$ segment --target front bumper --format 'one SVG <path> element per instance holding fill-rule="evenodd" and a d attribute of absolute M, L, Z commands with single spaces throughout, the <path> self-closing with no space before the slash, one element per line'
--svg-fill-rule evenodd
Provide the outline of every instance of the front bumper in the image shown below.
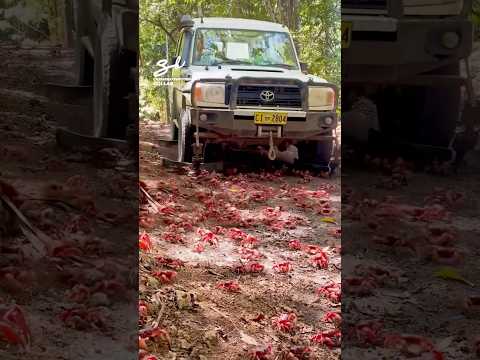
<path fill-rule="evenodd" d="M 200 130 L 200 139 L 207 139 L 211 142 L 231 142 L 254 143 L 268 143 L 271 130 L 275 139 L 279 138 L 297 141 L 308 140 L 322 141 L 323 140 L 330 140 L 334 138 L 334 130 L 337 126 L 336 119 L 336 114 L 333 112 L 315 112 L 287 110 L 280 110 L 288 113 L 287 124 L 284 126 L 273 126 L 267 125 L 259 126 L 254 123 L 254 112 L 259 111 L 266 112 L 274 110 L 254 109 L 223 109 L 191 108 L 191 115 L 192 123 L 194 126 L 198 123 Z M 332 125 L 325 125 L 325 118 L 329 117 L 333 119 Z"/>
<path fill-rule="evenodd" d="M 337 117 L 335 111 L 308 111 L 308 86 L 326 86 L 334 88 L 337 94 L 336 87 L 331 84 L 313 82 L 306 84 L 294 79 L 268 79 L 248 77 L 244 77 L 236 80 L 229 79 L 205 80 L 200 81 L 225 82 L 229 92 L 226 96 L 225 107 L 219 108 L 206 108 L 197 106 L 193 100 L 190 108 L 192 125 L 196 127 L 197 123 L 200 130 L 199 135 L 201 139 L 206 139 L 210 142 L 229 142 L 263 144 L 268 143 L 271 131 L 274 138 L 297 141 L 322 141 L 335 139 L 335 130 L 337 126 Z M 278 86 L 285 85 L 298 86 L 301 98 L 301 108 L 290 108 L 259 106 L 237 106 L 238 87 L 242 85 L 263 86 Z M 287 122 L 285 126 L 267 125 L 255 125 L 254 120 L 255 112 L 287 112 Z M 327 123 L 326 118 L 331 118 L 331 123 Z M 336 98 L 334 109 L 338 101 Z"/>
<path fill-rule="evenodd" d="M 346 15 L 341 19 L 353 23 L 351 45 L 347 48 L 342 50 L 342 76 L 345 81 L 366 81 L 373 79 L 382 82 L 390 80 L 394 81 L 437 69 L 456 62 L 468 56 L 472 49 L 472 25 L 470 21 L 462 18 L 438 19 L 410 17 L 392 18 L 394 17 L 380 18 L 376 16 Z M 460 38 L 458 46 L 453 49 L 448 49 L 442 46 L 441 37 L 446 32 L 456 32 Z"/>

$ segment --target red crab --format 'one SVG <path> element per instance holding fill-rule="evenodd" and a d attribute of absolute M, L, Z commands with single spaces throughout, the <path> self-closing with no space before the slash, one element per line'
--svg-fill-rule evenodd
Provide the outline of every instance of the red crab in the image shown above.
<path fill-rule="evenodd" d="M 317 213 L 324 216 L 331 216 L 335 211 L 334 209 L 325 207 L 323 208 L 318 209 Z"/>
<path fill-rule="evenodd" d="M 172 243 L 182 243 L 184 242 L 184 238 L 183 234 L 179 233 L 178 230 L 173 230 L 175 231 L 167 231 L 163 233 L 162 238 L 165 241 Z"/>
<path fill-rule="evenodd" d="M 197 245 L 196 243 L 193 249 L 194 252 L 199 253 L 203 253 L 201 252 L 205 251 L 205 247 L 204 244 L 201 243 L 197 243 Z"/>
<path fill-rule="evenodd" d="M 142 233 L 144 234 L 139 235 L 139 248 L 142 250 L 150 250 L 152 247 L 152 242 L 150 236 L 146 233 Z"/>
<path fill-rule="evenodd" d="M 427 240 L 430 244 L 440 246 L 451 246 L 455 240 L 456 236 L 453 231 L 449 228 L 437 226 L 432 226 L 427 229 L 426 234 Z"/>
<path fill-rule="evenodd" d="M 239 251 L 241 258 L 247 260 L 257 260 L 263 257 L 263 256 L 258 250 L 241 247 Z"/>
<path fill-rule="evenodd" d="M 153 327 L 155 328 L 146 329 L 139 331 L 139 340 L 143 340 L 144 343 L 148 340 L 155 342 L 164 341 L 170 344 L 170 337 L 167 331 L 164 329 L 157 327 Z"/>
<path fill-rule="evenodd" d="M 274 265 L 273 268 L 276 272 L 283 273 L 287 273 L 293 269 L 293 268 L 290 262 L 282 262 L 284 263 L 279 263 Z"/>
<path fill-rule="evenodd" d="M 0 308 L 0 340 L 4 340 L 11 344 L 18 345 L 28 349 L 31 342 L 31 332 L 26 322 L 24 314 L 22 310 L 18 305 L 14 305 L 11 307 L 4 307 L 3 304 Z"/>
<path fill-rule="evenodd" d="M 223 228 L 225 227 L 219 226 L 215 226 L 212 232 L 217 235 L 225 235 L 227 233 L 227 229 Z"/>
<path fill-rule="evenodd" d="M 149 354 L 143 350 L 143 352 L 139 352 L 139 360 L 160 360 L 154 355 Z"/>
<path fill-rule="evenodd" d="M 463 305 L 465 310 L 470 311 L 480 311 L 480 295 L 469 295 L 465 297 L 464 303 Z"/>
<path fill-rule="evenodd" d="M 328 230 L 328 234 L 336 238 L 340 238 L 341 236 L 341 228 L 332 228 Z"/>
<path fill-rule="evenodd" d="M 160 280 L 163 284 L 167 284 L 172 282 L 175 278 L 177 276 L 177 272 L 173 271 L 155 271 L 157 272 L 153 272 L 152 275 Z"/>
<path fill-rule="evenodd" d="M 183 267 L 184 267 L 185 263 L 182 261 L 181 260 L 164 257 L 157 257 L 156 259 L 159 264 L 177 270 Z"/>
<path fill-rule="evenodd" d="M 266 360 L 270 359 L 273 353 L 271 344 L 267 346 L 262 346 L 256 347 L 252 349 L 248 352 L 248 356 L 249 360 Z"/>
<path fill-rule="evenodd" d="M 93 287 L 92 292 L 92 293 L 101 292 L 111 296 L 120 296 L 125 294 L 126 293 L 126 289 L 125 287 L 120 281 L 116 280 L 104 280 L 99 282 Z"/>
<path fill-rule="evenodd" d="M 419 208 L 415 209 L 414 214 L 415 219 L 421 221 L 427 222 L 440 221 L 447 220 L 450 215 L 448 211 L 446 211 L 444 207 L 440 205 L 434 205 L 430 206 L 427 206 L 423 208 Z"/>
<path fill-rule="evenodd" d="M 444 357 L 442 353 L 437 351 L 434 346 L 432 342 L 428 339 L 424 337 L 415 335 L 397 335 L 386 335 L 384 342 L 384 347 L 396 349 L 409 356 L 417 356 L 423 353 L 431 353 L 435 360 L 444 360 Z"/>
<path fill-rule="evenodd" d="M 241 241 L 247 237 L 247 234 L 241 230 L 236 228 L 230 228 L 228 231 L 228 237 L 229 237 L 233 240 Z"/>
<path fill-rule="evenodd" d="M 76 303 L 83 303 L 87 301 L 90 297 L 91 292 L 89 288 L 81 284 L 76 284 L 72 289 L 67 291 L 66 293 L 66 297 L 67 299 Z"/>
<path fill-rule="evenodd" d="M 450 265 L 457 265 L 463 261 L 463 255 L 456 249 L 451 247 L 437 246 L 432 246 L 432 250 L 430 255 L 432 259 L 436 262 L 443 264 Z"/>
<path fill-rule="evenodd" d="M 355 273 L 360 276 L 364 276 L 371 279 L 379 285 L 383 285 L 390 282 L 398 282 L 398 276 L 386 269 L 381 267 L 373 266 L 365 266 L 360 264 L 355 267 Z"/>
<path fill-rule="evenodd" d="M 323 320 L 326 322 L 332 323 L 336 326 L 338 327 L 341 323 L 342 320 L 341 313 L 337 312 L 328 312 L 324 315 Z"/>
<path fill-rule="evenodd" d="M 314 255 L 318 254 L 323 253 L 323 251 L 321 247 L 316 245 L 304 245 L 303 248 L 303 252 L 304 250 L 307 254 Z"/>
<path fill-rule="evenodd" d="M 201 241 L 204 243 L 209 244 L 214 247 L 218 246 L 218 239 L 216 235 L 212 232 L 208 230 L 200 228 L 197 231 L 197 232 L 201 237 Z"/>
<path fill-rule="evenodd" d="M 251 235 L 247 235 L 246 238 L 245 238 L 240 241 L 240 245 L 245 246 L 253 247 L 257 245 L 258 243 L 258 239 L 255 237 Z"/>
<path fill-rule="evenodd" d="M 235 270 L 239 273 L 258 273 L 263 272 L 264 268 L 265 267 L 261 264 L 256 262 L 250 262 L 250 263 L 243 265 L 238 266 Z"/>
<path fill-rule="evenodd" d="M 322 252 L 315 255 L 310 259 L 310 261 L 314 266 L 319 268 L 322 269 L 328 269 L 329 261 L 328 257 L 326 253 L 322 251 Z"/>
<path fill-rule="evenodd" d="M 341 301 L 341 288 L 340 284 L 332 283 L 331 283 L 317 289 L 317 294 L 323 296 L 327 298 L 333 302 L 337 303 Z"/>
<path fill-rule="evenodd" d="M 225 282 L 220 283 L 215 287 L 231 292 L 239 292 L 241 291 L 240 287 L 238 283 L 234 281 L 227 281 Z"/>
<path fill-rule="evenodd" d="M 145 215 L 139 217 L 139 226 L 145 228 L 149 229 L 154 227 L 155 223 L 155 219 L 151 216 Z"/>
<path fill-rule="evenodd" d="M 331 331 L 326 331 L 320 332 L 311 337 L 311 340 L 316 343 L 327 346 L 329 348 L 339 347 L 341 344 L 341 334 L 340 330 L 329 330 Z"/>
<path fill-rule="evenodd" d="M 296 325 L 297 317 L 294 313 L 284 313 L 279 316 L 274 318 L 272 321 L 273 326 L 277 329 L 283 332 L 290 332 L 294 329 Z"/>
<path fill-rule="evenodd" d="M 373 320 L 366 321 L 360 322 L 354 326 L 351 330 L 349 335 L 356 341 L 358 345 L 363 346 L 378 346 L 382 345 L 384 341 L 383 328 L 383 324 L 381 321 Z"/>
<path fill-rule="evenodd" d="M 288 243 L 288 247 L 292 250 L 300 250 L 302 249 L 302 245 L 300 241 L 296 239 L 293 240 L 292 240 Z"/>
<path fill-rule="evenodd" d="M 75 308 L 67 309 L 60 314 L 60 319 L 64 322 L 67 327 L 70 327 L 75 329 L 82 330 L 90 328 L 105 328 L 107 323 L 105 315 L 102 308 L 95 308 L 77 307 Z"/>
<path fill-rule="evenodd" d="M 377 283 L 370 278 L 364 277 L 348 277 L 343 279 L 344 285 L 345 290 L 344 291 L 350 294 L 358 296 L 366 296 L 371 295 L 373 290 L 377 287 Z"/>
<path fill-rule="evenodd" d="M 310 347 L 306 346 L 293 346 L 287 351 L 289 351 L 287 355 L 287 360 L 306 360 L 310 359 L 312 353 L 312 349 Z"/>
<path fill-rule="evenodd" d="M 139 317 L 142 318 L 146 317 L 148 314 L 148 307 L 146 302 L 142 300 L 139 300 Z"/>

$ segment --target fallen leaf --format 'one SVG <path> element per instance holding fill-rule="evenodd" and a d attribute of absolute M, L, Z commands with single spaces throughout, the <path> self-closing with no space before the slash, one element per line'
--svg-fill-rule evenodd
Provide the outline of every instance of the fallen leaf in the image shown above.
<path fill-rule="evenodd" d="M 325 217 L 321 218 L 321 221 L 327 223 L 336 224 L 336 220 L 334 218 L 330 217 Z"/>
<path fill-rule="evenodd" d="M 248 335 L 241 331 L 240 330 L 241 340 L 244 342 L 250 345 L 257 346 L 259 345 L 257 341 L 252 337 Z"/>
<path fill-rule="evenodd" d="M 446 280 L 452 280 L 462 282 L 472 287 L 476 286 L 471 282 L 467 280 L 461 275 L 459 273 L 456 269 L 449 267 L 443 267 L 435 272 L 435 276 Z"/>

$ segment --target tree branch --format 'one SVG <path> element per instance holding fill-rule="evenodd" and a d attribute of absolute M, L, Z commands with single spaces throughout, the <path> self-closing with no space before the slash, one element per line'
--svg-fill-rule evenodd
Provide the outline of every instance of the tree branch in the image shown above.
<path fill-rule="evenodd" d="M 174 38 L 172 34 L 176 29 L 175 29 L 172 31 L 171 32 L 167 30 L 167 29 L 160 20 L 156 21 L 146 18 L 143 18 L 140 20 L 148 22 L 156 26 L 161 28 L 168 36 L 173 43 L 176 43 L 176 39 Z"/>

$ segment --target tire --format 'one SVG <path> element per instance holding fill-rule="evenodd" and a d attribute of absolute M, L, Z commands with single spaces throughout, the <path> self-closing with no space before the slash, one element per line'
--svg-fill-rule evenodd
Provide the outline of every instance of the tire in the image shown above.
<path fill-rule="evenodd" d="M 115 104 L 115 100 L 122 101 L 116 93 L 117 89 L 112 86 L 112 81 L 115 76 L 115 63 L 117 54 L 117 42 L 114 29 L 112 24 L 108 21 L 102 33 L 96 40 L 94 50 L 95 54 L 94 73 L 94 82 L 93 117 L 91 127 L 93 136 L 98 137 L 103 137 L 107 135 L 109 117 L 114 119 L 115 110 L 114 105 L 119 106 L 119 103 Z"/>
<path fill-rule="evenodd" d="M 193 140 L 193 136 L 191 124 L 191 115 L 189 110 L 182 110 L 180 115 L 178 135 L 178 162 L 191 162 L 193 149 L 192 148 Z"/>
<path fill-rule="evenodd" d="M 328 167 L 330 163 L 334 148 L 334 143 L 332 139 L 327 141 L 313 141 L 299 144 L 299 163 L 305 166 L 312 165 L 315 167 Z"/>
<path fill-rule="evenodd" d="M 84 14 L 84 6 L 77 1 L 72 3 L 73 19 L 73 27 L 72 32 L 75 32 L 74 45 L 74 51 L 75 61 L 74 65 L 75 77 L 75 81 L 77 85 L 84 86 L 92 85 L 93 83 L 94 62 L 92 57 L 82 43 L 81 38 L 80 30 L 84 25 L 86 14 Z"/>
<path fill-rule="evenodd" d="M 444 147 L 448 146 L 454 134 L 460 111 L 461 97 L 460 87 L 407 86 L 409 87 L 391 87 L 384 92 L 378 102 L 381 132 L 392 138 L 398 137 L 405 141 L 418 144 Z M 433 73 L 437 75 L 459 75 L 459 65 L 455 64 Z"/>
<path fill-rule="evenodd" d="M 102 137 L 124 138 L 126 129 L 129 124 L 128 94 L 135 90 L 134 79 L 131 79 L 130 69 L 136 65 L 136 57 L 127 52 L 120 53 L 118 47 L 116 32 L 113 23 L 108 19 L 102 33 L 97 39 L 95 46 L 94 82 L 93 117 L 91 127 L 93 136 Z"/>
<path fill-rule="evenodd" d="M 166 105 L 167 122 L 169 126 L 170 132 L 169 136 L 171 140 L 177 140 L 179 131 L 173 120 L 173 109 L 171 108 L 169 95 L 167 90 L 167 94 L 166 98 L 167 100 L 165 105 Z"/>

